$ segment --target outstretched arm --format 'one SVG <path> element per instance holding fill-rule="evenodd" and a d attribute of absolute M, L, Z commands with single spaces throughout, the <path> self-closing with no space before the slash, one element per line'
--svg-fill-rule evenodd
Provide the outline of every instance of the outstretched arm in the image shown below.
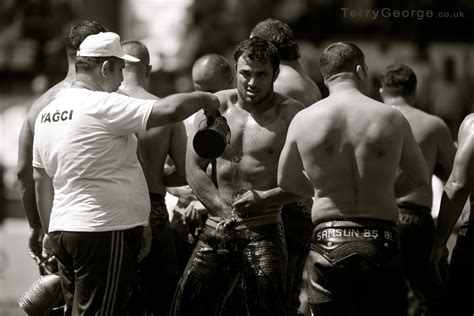
<path fill-rule="evenodd" d="M 210 93 L 202 92 L 192 92 L 190 93 L 180 93 L 168 96 L 168 97 L 157 100 L 154 105 L 150 115 L 148 119 L 146 128 L 149 129 L 153 127 L 165 125 L 182 121 L 196 112 L 201 109 L 208 113 L 208 115 L 212 115 L 219 109 L 219 102 L 216 96 Z"/>

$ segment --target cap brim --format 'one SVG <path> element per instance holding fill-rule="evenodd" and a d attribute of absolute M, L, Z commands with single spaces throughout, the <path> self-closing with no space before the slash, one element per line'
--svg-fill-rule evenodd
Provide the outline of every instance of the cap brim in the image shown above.
<path fill-rule="evenodd" d="M 116 57 L 123 59 L 127 61 L 134 62 L 140 62 L 140 59 L 137 58 L 127 54 L 124 54 L 120 56 L 116 56 Z"/>

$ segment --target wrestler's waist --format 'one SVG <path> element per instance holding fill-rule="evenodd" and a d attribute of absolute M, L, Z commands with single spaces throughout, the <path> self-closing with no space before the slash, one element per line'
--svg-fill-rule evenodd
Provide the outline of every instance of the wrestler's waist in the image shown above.
<path fill-rule="evenodd" d="M 398 221 L 399 225 L 410 225 L 408 226 L 417 225 L 423 225 L 428 223 L 432 223 L 434 222 L 433 218 L 431 214 L 431 208 L 429 207 L 407 202 L 398 203 L 399 213 L 399 217 Z"/>
<path fill-rule="evenodd" d="M 233 228 L 236 230 L 240 230 L 249 228 L 271 224 L 280 223 L 281 221 L 281 211 L 269 213 L 263 215 L 245 218 L 237 218 L 234 222 Z M 212 216 L 209 216 L 205 223 L 206 226 L 216 229 L 220 227 L 223 223 L 229 220 L 228 218 L 224 218 Z"/>
<path fill-rule="evenodd" d="M 369 241 L 389 241 L 398 242 L 398 233 L 394 222 L 384 220 L 366 219 L 357 219 L 353 220 L 336 220 L 318 223 L 313 230 L 312 243 L 329 242 L 335 243 L 360 240 Z"/>

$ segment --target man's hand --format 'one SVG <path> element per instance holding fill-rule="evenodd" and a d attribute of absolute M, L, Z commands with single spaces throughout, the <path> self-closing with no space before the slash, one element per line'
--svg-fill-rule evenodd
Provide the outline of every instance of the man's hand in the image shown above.
<path fill-rule="evenodd" d="M 35 261 L 37 263 L 41 262 L 42 259 L 43 243 L 44 234 L 43 229 L 39 228 L 34 228 L 30 230 L 29 243 L 30 255 Z"/>
<path fill-rule="evenodd" d="M 447 259 L 449 252 L 446 246 L 434 246 L 431 252 L 429 259 L 429 264 L 433 269 L 434 275 L 434 279 L 438 285 L 443 284 L 446 274 L 447 270 Z"/>
<path fill-rule="evenodd" d="M 184 214 L 184 220 L 185 224 L 188 224 L 194 227 L 199 227 L 203 226 L 202 217 L 207 214 L 207 210 L 206 209 L 202 204 L 202 203 L 196 200 L 190 202 L 188 206 L 186 208 Z"/>
<path fill-rule="evenodd" d="M 252 213 L 264 210 L 266 207 L 266 201 L 262 198 L 263 196 L 262 191 L 249 190 L 235 200 L 232 205 L 233 209 L 239 216 L 244 217 L 249 217 Z"/>
<path fill-rule="evenodd" d="M 149 254 L 151 250 L 152 238 L 152 230 L 150 225 L 144 227 L 142 239 L 141 246 L 138 259 L 138 262 L 140 262 Z"/>

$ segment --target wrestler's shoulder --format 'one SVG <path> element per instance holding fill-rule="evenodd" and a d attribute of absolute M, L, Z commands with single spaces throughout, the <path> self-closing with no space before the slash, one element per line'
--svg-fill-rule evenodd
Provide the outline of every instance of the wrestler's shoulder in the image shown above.
<path fill-rule="evenodd" d="M 274 108 L 280 117 L 290 120 L 299 112 L 305 108 L 301 102 L 297 100 L 277 92 L 274 92 L 275 96 L 273 109 Z"/>
<path fill-rule="evenodd" d="M 447 125 L 444 121 L 444 120 L 437 116 L 412 107 L 412 111 L 416 114 L 416 124 L 418 124 L 430 131 L 436 134 L 439 133 L 448 133 L 449 129 Z"/>
<path fill-rule="evenodd" d="M 472 113 L 468 115 L 463 119 L 460 129 L 460 133 L 472 136 L 474 135 L 474 113 Z"/>
<path fill-rule="evenodd" d="M 276 91 L 294 98 L 302 102 L 303 100 L 309 104 L 310 103 L 315 102 L 321 99 L 321 92 L 318 86 L 308 75 L 299 72 L 295 70 L 290 67 L 285 67 L 287 68 L 281 69 L 280 74 L 279 74 L 274 86 Z M 286 71 L 283 69 L 288 69 Z M 310 100 L 310 102 L 306 101 Z"/>

